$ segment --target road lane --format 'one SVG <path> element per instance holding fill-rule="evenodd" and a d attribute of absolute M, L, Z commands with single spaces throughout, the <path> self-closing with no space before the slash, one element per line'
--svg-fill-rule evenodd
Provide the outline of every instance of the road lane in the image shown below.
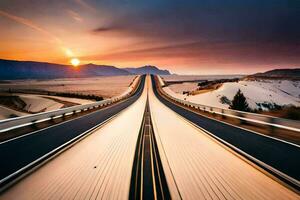
<path fill-rule="evenodd" d="M 157 97 L 162 103 L 168 107 L 188 120 L 192 122 L 232 145 L 253 157 L 280 171 L 296 180 L 299 184 L 295 184 L 292 182 L 287 182 L 290 184 L 299 189 L 300 173 L 300 158 L 300 149 L 298 146 L 287 143 L 282 142 L 262 135 L 256 134 L 250 131 L 229 125 L 213 119 L 211 119 L 188 110 L 172 103 L 168 101 L 159 95 L 155 89 L 154 91 Z"/>
<path fill-rule="evenodd" d="M 145 76 L 143 76 L 141 83 L 135 95 L 124 101 L 115 105 L 100 110 L 70 121 L 38 131 L 35 133 L 12 141 L 6 142 L 0 144 L 0 160 L 3 162 L 0 162 L 0 180 L 15 172 L 25 166 L 39 158 L 49 152 L 63 144 L 95 126 L 103 122 L 130 105 L 137 100 L 140 96 L 144 88 Z"/>
<path fill-rule="evenodd" d="M 146 88 L 138 100 L 102 127 L 94 132 L 90 135 L 43 166 L 30 175 L 26 177 L 19 182 L 0 196 L 1 199 L 100 199 L 128 199 L 132 168 L 135 149 L 144 111 L 146 100 Z"/>
<path fill-rule="evenodd" d="M 81 141 L 52 160 L 22 180 L 4 193 L 0 195 L 0 199 L 128 199 L 130 195 L 134 159 L 146 101 L 146 88 L 149 84 L 149 100 L 153 131 L 146 131 L 146 138 L 153 134 L 156 144 L 148 146 L 145 151 L 149 154 L 159 153 L 169 192 L 172 199 L 300 199 L 296 193 L 268 176 L 249 162 L 212 138 L 167 107 L 157 99 L 151 86 L 151 79 L 147 77 L 145 89 L 142 95 L 137 101 L 106 124 Z M 154 178 L 153 173 L 143 171 Z M 146 121 L 149 129 L 149 115 Z M 153 169 L 153 163 L 147 167 Z M 156 152 L 150 149 L 157 148 Z"/>
<path fill-rule="evenodd" d="M 170 188 L 171 196 L 175 196 L 183 199 L 285 199 L 300 199 L 298 195 L 294 192 L 268 176 L 264 173 L 256 168 L 247 161 L 197 128 L 162 103 L 155 95 L 151 86 L 149 90 L 149 98 L 151 114 L 154 126 L 154 130 L 157 140 L 160 154 L 164 155 L 163 166 L 165 171 L 170 171 L 166 176 Z M 217 130 L 222 133 L 222 129 Z M 176 188 L 180 196 L 178 197 Z"/>

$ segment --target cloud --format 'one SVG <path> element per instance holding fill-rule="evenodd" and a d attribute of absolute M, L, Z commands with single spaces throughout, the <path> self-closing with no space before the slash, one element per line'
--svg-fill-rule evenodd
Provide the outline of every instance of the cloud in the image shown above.
<path fill-rule="evenodd" d="M 110 27 L 106 26 L 108 27 L 104 26 L 100 26 L 102 27 L 99 27 L 95 29 L 92 30 L 93 33 L 99 33 L 106 32 L 114 30 L 116 30 L 116 28 Z"/>
<path fill-rule="evenodd" d="M 83 22 L 83 18 L 76 12 L 70 9 L 67 9 L 66 11 L 69 16 L 73 19 L 78 22 Z"/>
<path fill-rule="evenodd" d="M 273 63 L 284 65 L 290 63 L 299 63 L 300 59 L 298 55 L 300 54 L 300 50 L 297 45 L 289 46 L 287 47 L 271 43 L 259 45 L 247 43 L 209 42 L 198 41 L 194 42 L 180 43 L 174 44 L 160 45 L 153 47 L 145 47 L 108 53 L 84 56 L 80 58 L 84 60 L 113 61 L 119 61 L 134 62 L 138 60 L 143 61 L 154 61 L 168 60 L 172 59 L 175 64 L 177 60 L 188 60 L 193 62 L 200 66 L 204 64 L 215 64 L 222 65 L 235 64 L 258 65 L 272 65 Z"/>
<path fill-rule="evenodd" d="M 177 0 L 171 1 L 154 1 L 137 4 L 128 2 L 124 7 L 122 14 L 116 13 L 110 20 L 105 29 L 101 26 L 95 28 L 94 31 L 100 34 L 109 31 L 114 31 L 117 27 L 117 31 L 125 36 L 131 36 L 146 39 L 156 39 L 168 41 L 177 40 L 182 41 L 187 40 L 197 41 L 201 40 L 212 41 L 221 40 L 227 42 L 246 42 L 261 43 L 265 42 L 286 43 L 300 43 L 300 25 L 300 15 L 298 11 L 300 8 L 300 3 L 294 2 L 287 3 L 286 1 L 280 0 L 275 4 L 270 0 L 261 0 L 243 1 L 233 0 L 229 2 L 220 1 L 216 0 L 212 1 L 204 0 L 193 0 L 183 3 Z"/>
<path fill-rule="evenodd" d="M 114 34 L 122 38 L 135 38 L 141 43 L 139 48 L 132 49 L 128 46 L 124 47 L 122 51 L 97 55 L 90 55 L 89 58 L 102 61 L 107 60 L 111 61 L 116 60 L 128 60 L 132 61 L 139 60 L 166 60 L 173 59 L 173 63 L 176 64 L 178 59 L 187 59 L 192 60 L 199 65 L 210 63 L 225 65 L 237 63 L 252 65 L 287 65 L 296 63 L 300 64 L 300 57 L 298 56 L 300 52 L 300 14 L 298 11 L 300 8 L 300 3 L 280 0 L 275 4 L 270 0 L 250 0 L 243 1 L 233 0 L 229 2 L 214 0 L 193 0 L 183 3 L 179 0 L 165 1 L 154 1 L 143 2 L 143 6 L 128 2 L 124 7 L 125 11 L 120 14 L 116 13 L 105 26 L 101 25 L 91 31 L 105 37 L 110 37 Z"/>
<path fill-rule="evenodd" d="M 83 0 L 75 0 L 76 3 L 86 9 L 93 12 L 97 12 L 97 10 L 93 7 L 87 3 Z"/>
<path fill-rule="evenodd" d="M 46 30 L 41 27 L 37 25 L 31 21 L 25 18 L 20 17 L 6 12 L 1 10 L 0 11 L 0 16 L 2 16 L 12 20 L 18 23 L 26 26 L 42 34 L 59 43 L 61 43 L 61 40 Z"/>

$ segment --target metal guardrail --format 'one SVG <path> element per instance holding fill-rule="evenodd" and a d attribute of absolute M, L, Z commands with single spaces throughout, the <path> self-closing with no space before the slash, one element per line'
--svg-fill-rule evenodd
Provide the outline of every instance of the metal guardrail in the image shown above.
<path fill-rule="evenodd" d="M 188 107 L 195 108 L 195 109 L 220 115 L 233 118 L 240 119 L 241 121 L 245 121 L 254 123 L 261 124 L 276 128 L 280 128 L 292 131 L 299 132 L 300 132 L 300 123 L 297 121 L 291 120 L 275 117 L 264 115 L 259 114 L 240 111 L 229 109 L 225 109 L 194 103 L 173 97 L 163 90 L 164 82 L 161 77 L 157 76 L 160 90 L 162 93 L 170 99 L 178 103 Z"/>
<path fill-rule="evenodd" d="M 8 119 L 0 120 L 0 133 L 23 127 L 34 124 L 62 117 L 89 110 L 109 105 L 127 98 L 128 97 L 133 93 L 134 93 L 141 81 L 141 76 L 138 76 L 138 81 L 134 82 L 135 84 L 132 90 L 119 96 L 108 99 L 93 103 L 84 105 L 79 105 L 51 111 L 40 113 L 29 115 L 13 118 Z"/>

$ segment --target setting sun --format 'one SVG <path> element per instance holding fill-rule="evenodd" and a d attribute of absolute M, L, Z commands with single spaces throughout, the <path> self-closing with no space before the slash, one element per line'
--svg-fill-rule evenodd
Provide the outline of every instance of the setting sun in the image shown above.
<path fill-rule="evenodd" d="M 71 61 L 70 61 L 73 66 L 76 67 L 80 64 L 80 60 L 76 58 L 72 58 Z"/>

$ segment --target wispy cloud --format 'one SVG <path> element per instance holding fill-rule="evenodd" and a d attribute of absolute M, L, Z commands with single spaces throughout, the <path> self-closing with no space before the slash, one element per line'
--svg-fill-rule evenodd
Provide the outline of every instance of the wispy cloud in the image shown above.
<path fill-rule="evenodd" d="M 59 43 L 61 43 L 61 40 L 57 37 L 52 34 L 43 28 L 29 20 L 25 18 L 14 15 L 4 11 L 0 10 L 0 16 L 2 16 L 12 20 L 18 23 L 26 26 L 42 34 Z"/>
<path fill-rule="evenodd" d="M 116 29 L 108 26 L 102 26 L 100 27 L 99 27 L 95 29 L 92 30 L 93 33 L 97 33 L 111 31 Z"/>
<path fill-rule="evenodd" d="M 98 11 L 93 7 L 83 0 L 75 0 L 76 3 L 88 10 L 94 12 Z"/>
<path fill-rule="evenodd" d="M 133 62 L 137 60 L 146 61 L 150 60 L 155 61 L 173 59 L 172 63 L 178 60 L 190 60 L 200 65 L 211 64 L 218 64 L 222 65 L 231 64 L 271 65 L 274 61 L 278 64 L 285 64 L 291 62 L 297 63 L 299 60 L 298 53 L 300 53 L 300 49 L 296 45 L 287 47 L 289 51 L 296 52 L 295 55 L 290 55 L 286 48 L 272 43 L 259 45 L 250 43 L 242 43 L 242 44 L 223 42 L 210 42 L 197 41 L 191 42 L 173 44 L 159 45 L 155 47 L 147 47 L 135 49 L 119 51 L 108 53 L 84 56 L 80 59 L 86 60 L 109 61 L 124 60 Z"/>
<path fill-rule="evenodd" d="M 66 11 L 69 16 L 73 19 L 78 22 L 83 22 L 83 18 L 76 12 L 72 10 L 68 9 Z"/>

